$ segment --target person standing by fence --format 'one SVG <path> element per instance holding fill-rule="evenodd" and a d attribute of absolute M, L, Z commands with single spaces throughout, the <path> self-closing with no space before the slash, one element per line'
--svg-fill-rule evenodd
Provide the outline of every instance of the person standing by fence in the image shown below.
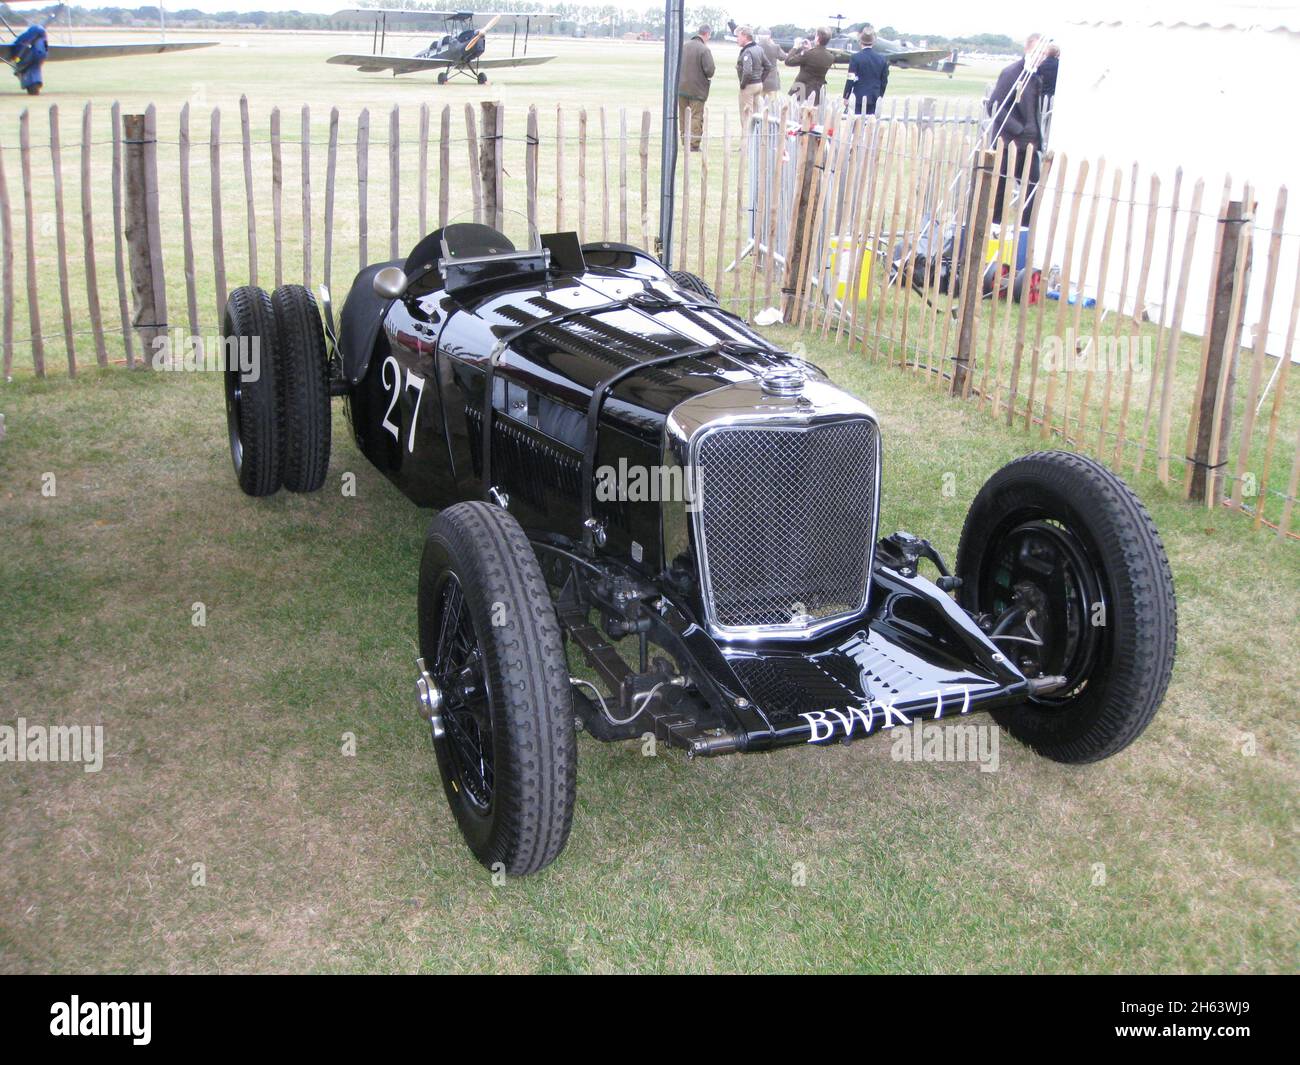
<path fill-rule="evenodd" d="M 770 29 L 761 26 L 756 32 L 756 40 L 771 63 L 771 70 L 765 78 L 763 85 L 763 97 L 774 96 L 780 92 L 780 78 L 779 67 L 787 57 L 787 53 L 772 37 Z"/>
<path fill-rule="evenodd" d="M 764 89 L 764 85 L 771 63 L 762 47 L 756 43 L 749 27 L 743 25 L 735 31 L 740 50 L 736 66 L 739 83 L 739 98 L 742 132 L 747 131 L 749 123 Z"/>
<path fill-rule="evenodd" d="M 830 29 L 823 27 L 816 31 L 815 45 L 805 40 L 798 43 L 785 60 L 786 66 L 799 67 L 799 72 L 789 94 L 802 102 L 817 103 L 825 87 L 827 74 L 834 64 L 834 57 L 827 47 L 832 35 Z"/>
<path fill-rule="evenodd" d="M 887 59 L 874 51 L 875 32 L 867 28 L 860 35 L 861 49 L 850 58 L 843 96 L 846 101 L 852 95 L 854 102 L 854 112 L 862 114 L 875 114 L 877 101 L 885 95 L 888 81 L 889 67 Z"/>
<path fill-rule="evenodd" d="M 1040 121 L 1040 103 L 1041 85 L 1036 69 L 1044 53 L 1040 36 L 1034 33 L 1027 40 L 1023 57 L 1003 69 L 987 102 L 987 111 L 992 119 L 992 133 L 1006 145 L 1014 144 L 1017 149 L 1015 179 L 1021 183 L 1021 226 L 1027 226 L 1040 175 L 1040 156 L 1043 142 Z M 1005 154 L 993 204 L 993 222 L 1001 224 L 1009 174 Z"/>
<path fill-rule="evenodd" d="M 689 145 L 691 151 L 699 151 L 703 131 L 704 107 L 710 91 L 711 79 L 716 71 L 715 62 L 708 43 L 711 36 L 711 27 L 704 23 L 682 48 L 677 101 L 679 134 L 685 144 L 687 140 L 687 116 L 689 111 Z"/>

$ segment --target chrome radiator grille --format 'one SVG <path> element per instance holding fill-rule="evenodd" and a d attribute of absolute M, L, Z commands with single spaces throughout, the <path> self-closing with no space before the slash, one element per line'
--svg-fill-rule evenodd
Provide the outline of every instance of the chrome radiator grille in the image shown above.
<path fill-rule="evenodd" d="M 703 590 L 713 626 L 720 630 L 800 631 L 829 620 L 853 614 L 864 607 L 875 535 L 878 434 L 873 421 L 858 418 L 809 427 L 735 426 L 706 431 L 698 441 L 694 461 L 700 494 L 696 525 L 700 547 Z"/>

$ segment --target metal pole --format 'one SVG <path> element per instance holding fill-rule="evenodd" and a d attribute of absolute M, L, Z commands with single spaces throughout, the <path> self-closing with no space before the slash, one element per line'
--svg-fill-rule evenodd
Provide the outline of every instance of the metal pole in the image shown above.
<path fill-rule="evenodd" d="M 664 77 L 662 107 L 662 123 L 660 212 L 658 246 L 659 255 L 665 267 L 671 267 L 673 249 L 674 183 L 679 140 L 676 99 L 684 32 L 684 0 L 665 0 Z"/>

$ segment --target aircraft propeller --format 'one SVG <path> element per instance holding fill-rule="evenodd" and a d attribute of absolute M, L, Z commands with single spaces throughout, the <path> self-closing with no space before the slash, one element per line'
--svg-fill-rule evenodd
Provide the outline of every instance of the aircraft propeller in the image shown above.
<path fill-rule="evenodd" d="M 466 45 L 463 51 L 467 54 L 473 50 L 488 31 L 492 29 L 501 18 L 502 14 L 496 14 L 489 22 L 482 27 L 478 32 Z"/>

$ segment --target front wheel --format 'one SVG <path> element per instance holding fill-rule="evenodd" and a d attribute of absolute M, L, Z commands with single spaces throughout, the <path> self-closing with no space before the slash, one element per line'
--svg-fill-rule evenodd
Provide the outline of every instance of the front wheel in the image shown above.
<path fill-rule="evenodd" d="M 509 875 L 531 874 L 550 864 L 564 848 L 571 826 L 576 788 L 576 742 L 570 684 L 560 628 L 537 558 L 519 524 L 505 511 L 480 501 L 450 506 L 433 520 L 425 543 L 419 578 L 419 643 L 422 663 L 417 685 L 422 716 L 429 719 L 446 796 L 466 842 L 478 860 L 490 869 L 499 863 Z"/>
<path fill-rule="evenodd" d="M 979 619 L 994 642 L 1029 677 L 1061 677 L 1055 689 L 993 715 L 1014 736 L 1048 758 L 1073 764 L 1096 761 L 1121 751 L 1145 729 L 1161 704 L 1170 679 L 1176 642 L 1176 606 L 1169 562 L 1151 516 L 1128 487 L 1109 470 L 1092 459 L 1066 452 L 1052 451 L 1028 455 L 1001 468 L 980 490 L 966 518 L 957 557 L 962 605 Z"/>

